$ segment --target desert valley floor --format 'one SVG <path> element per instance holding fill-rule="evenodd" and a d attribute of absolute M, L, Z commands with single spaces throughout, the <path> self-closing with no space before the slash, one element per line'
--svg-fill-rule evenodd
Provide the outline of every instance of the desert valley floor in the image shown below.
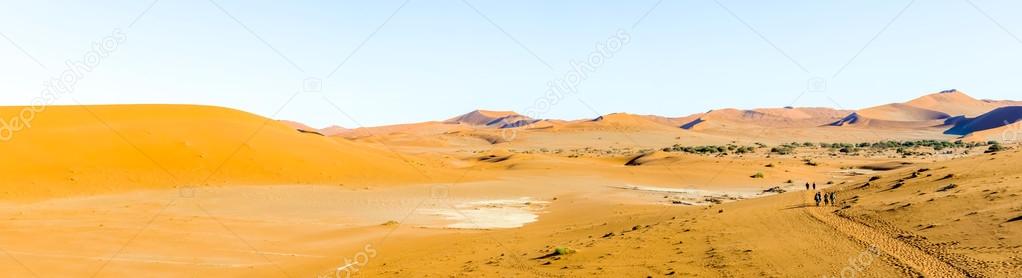
<path fill-rule="evenodd" d="M 617 113 L 578 121 L 538 120 L 511 112 L 475 111 L 449 120 L 383 127 L 318 129 L 221 107 L 172 105 L 54 106 L 36 115 L 31 125 L 0 145 L 0 177 L 0 271 L 11 277 L 120 277 L 143 273 L 148 277 L 685 277 L 1015 277 L 1022 273 L 1022 153 L 1017 145 L 1019 102 L 978 100 L 956 91 L 944 91 L 907 102 L 851 111 L 824 108 L 724 109 L 678 118 Z M 816 192 L 835 194 L 835 203 L 816 205 Z M 2 107 L 3 118 L 16 116 L 24 107 Z"/>

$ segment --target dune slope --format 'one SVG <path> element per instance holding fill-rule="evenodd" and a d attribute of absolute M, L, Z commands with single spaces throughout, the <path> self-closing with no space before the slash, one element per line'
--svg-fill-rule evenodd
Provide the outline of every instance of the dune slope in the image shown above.
<path fill-rule="evenodd" d="M 32 197 L 124 191 L 133 189 L 235 184 L 343 183 L 347 181 L 408 181 L 421 178 L 404 161 L 388 152 L 358 145 L 347 140 L 300 132 L 287 124 L 245 112 L 220 107 L 179 105 L 114 105 L 110 106 L 52 106 L 36 114 L 29 127 L 16 132 L 11 139 L 0 143 L 0 152 L 7 158 L 0 161 L 0 175 L 6 180 L 0 187 L 0 193 L 7 197 L 27 196 Z M 22 111 L 23 107 L 1 107 L 0 117 L 10 119 Z"/>
<path fill-rule="evenodd" d="M 996 109 L 975 118 L 960 121 L 952 128 L 945 132 L 949 134 L 966 135 L 975 132 L 1006 126 L 1022 120 L 1022 106 L 1010 106 Z"/>

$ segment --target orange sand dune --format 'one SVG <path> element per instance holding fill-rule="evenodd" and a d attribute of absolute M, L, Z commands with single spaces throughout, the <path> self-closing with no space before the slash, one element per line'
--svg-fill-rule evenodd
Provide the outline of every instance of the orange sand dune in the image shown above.
<path fill-rule="evenodd" d="M 1022 120 L 1022 106 L 1010 106 L 1008 107 L 1002 107 L 981 115 L 975 118 L 961 120 L 952 128 L 946 132 L 950 134 L 965 135 L 972 133 L 1011 125 Z"/>
<path fill-rule="evenodd" d="M 320 129 L 320 133 L 324 134 L 326 136 L 333 136 L 344 133 L 350 131 L 350 129 L 335 125 L 333 125 L 328 127 Z"/>
<path fill-rule="evenodd" d="M 664 117 L 623 113 L 612 113 L 595 118 L 591 120 L 586 120 L 574 121 L 567 124 L 567 128 L 582 129 L 602 129 L 611 128 L 618 129 L 623 128 L 632 130 L 653 129 L 677 129 L 669 119 Z"/>
<path fill-rule="evenodd" d="M 675 119 L 682 122 L 681 126 L 687 129 L 702 130 L 715 128 L 720 129 L 731 127 L 753 126 L 770 127 L 815 127 L 827 124 L 838 120 L 852 111 L 847 111 L 828 108 L 763 108 L 749 110 L 727 109 L 714 110 L 709 112 Z"/>
<path fill-rule="evenodd" d="M 344 133 L 350 132 L 350 129 L 335 125 L 320 129 L 314 128 L 303 123 L 298 122 L 294 121 L 282 120 L 278 120 L 281 122 L 298 130 L 307 132 L 312 133 L 318 133 L 325 136 L 332 136 Z"/>
<path fill-rule="evenodd" d="M 294 121 L 284 120 L 278 120 L 278 121 L 291 127 L 298 130 L 314 132 L 319 132 L 319 129 L 314 128 L 303 123 L 298 122 Z"/>
<path fill-rule="evenodd" d="M 960 138 L 962 140 L 968 142 L 985 142 L 994 141 L 1010 143 L 1013 142 L 1018 142 L 1022 141 L 1022 126 L 1017 124 L 1013 124 L 985 130 L 973 132 Z"/>
<path fill-rule="evenodd" d="M 478 128 L 466 124 L 456 123 L 448 123 L 432 121 L 428 122 L 414 123 L 371 127 L 361 127 L 342 131 L 334 135 L 347 138 L 360 138 L 370 136 L 382 136 L 397 133 L 403 133 L 417 135 L 432 135 L 463 131 L 473 130 Z"/>
<path fill-rule="evenodd" d="M 525 126 L 536 121 L 528 117 L 509 111 L 498 111 L 477 110 L 443 121 L 446 123 L 459 123 L 477 126 L 485 126 L 501 128 L 516 127 Z"/>
<path fill-rule="evenodd" d="M 1017 151 L 1002 152 L 911 167 L 883 173 L 870 181 L 862 181 L 842 186 L 839 195 L 843 201 L 838 213 L 843 216 L 893 234 L 912 235 L 905 238 L 917 248 L 933 253 L 950 262 L 964 272 L 973 273 L 970 277 L 1017 277 L 1022 267 L 1017 256 L 1022 240 L 1022 229 L 1019 225 L 1022 218 L 1022 210 L 1018 206 L 1018 197 L 1022 190 L 1018 185 L 1022 177 L 1022 168 L 1018 167 L 1022 160 L 1022 153 Z"/>
<path fill-rule="evenodd" d="M 896 104 L 898 103 L 878 106 L 860 110 L 857 114 L 864 118 L 889 121 L 921 121 L 942 120 L 950 117 L 951 115 L 941 112 L 927 109 L 905 104 Z"/>
<path fill-rule="evenodd" d="M 1002 105 L 999 103 L 982 101 L 971 97 L 957 90 L 948 90 L 937 93 L 927 95 L 907 102 L 905 104 L 916 107 L 945 113 L 954 116 L 961 116 L 974 117 L 992 110 Z"/>
<path fill-rule="evenodd" d="M 978 100 L 956 90 L 947 90 L 942 92 L 926 95 L 904 103 L 896 103 L 877 106 L 860 110 L 842 119 L 831 124 L 835 126 L 855 126 L 873 128 L 903 128 L 912 129 L 929 128 L 957 124 L 961 124 L 961 120 L 967 117 L 975 117 L 1001 107 L 1012 105 L 1013 101 L 990 101 Z"/>
<path fill-rule="evenodd" d="M 0 161 L 0 175 L 5 179 L 0 189 L 6 197 L 23 196 L 27 197 L 114 192 L 136 189 L 229 184 L 284 184 L 313 183 L 334 184 L 350 181 L 382 182 L 395 181 L 406 182 L 421 179 L 407 164 L 386 151 L 365 147 L 346 140 L 299 132 L 286 124 L 242 111 L 218 107 L 183 105 L 111 105 L 107 106 L 52 106 L 36 114 L 31 127 L 17 132 L 11 140 L 0 143 L 0 152 L 7 158 Z M 22 111 L 23 107 L 1 107 L 0 117 L 10 119 Z"/>

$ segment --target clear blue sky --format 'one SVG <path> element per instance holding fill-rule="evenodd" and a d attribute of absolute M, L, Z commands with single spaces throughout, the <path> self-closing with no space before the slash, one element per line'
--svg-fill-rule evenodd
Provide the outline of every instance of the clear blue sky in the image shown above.
<path fill-rule="evenodd" d="M 570 97 L 551 109 L 546 118 L 593 118 L 595 113 L 627 112 L 676 116 L 725 107 L 836 106 L 855 108 L 910 99 L 922 94 L 955 87 L 979 98 L 1022 99 L 1022 42 L 1011 34 L 1022 34 L 1022 4 L 1018 1 L 970 0 L 984 12 L 979 12 L 966 0 L 920 0 L 905 8 L 910 1 L 753 1 L 719 0 L 725 9 L 712 0 L 666 0 L 651 10 L 658 0 L 612 1 L 500 1 L 412 0 L 395 14 L 405 1 L 259 1 L 215 0 L 239 24 L 208 0 L 162 0 L 150 8 L 151 1 L 4 1 L 0 18 L 0 98 L 0 105 L 24 105 L 41 92 L 44 82 L 63 70 L 67 59 L 78 59 L 95 42 L 120 27 L 128 40 L 79 83 L 73 93 L 58 100 L 59 104 L 158 103 L 187 103 L 225 106 L 270 116 L 299 90 L 307 77 L 323 78 L 323 94 L 301 93 L 275 116 L 321 126 L 335 124 L 357 126 L 323 99 L 324 95 L 363 126 L 443 119 L 478 108 L 522 111 L 545 93 L 548 83 L 570 71 L 569 60 L 586 58 L 596 44 L 621 30 L 629 32 L 632 41 L 580 85 L 578 99 Z M 826 79 L 827 91 L 809 93 L 795 101 L 813 76 Z M 350 58 L 332 77 L 327 75 L 350 54 Z M 836 78 L 833 74 L 861 52 Z M 648 10 L 648 17 L 632 28 Z M 393 14 L 393 18 L 370 37 Z"/>

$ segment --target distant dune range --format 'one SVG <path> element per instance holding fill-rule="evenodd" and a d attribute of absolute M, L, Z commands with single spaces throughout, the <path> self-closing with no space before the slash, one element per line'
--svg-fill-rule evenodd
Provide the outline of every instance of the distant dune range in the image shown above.
<path fill-rule="evenodd" d="M 495 149 L 552 150 L 586 148 L 648 150 L 670 146 L 732 143 L 843 142 L 914 139 L 970 140 L 974 141 L 1003 140 L 1003 134 L 1018 134 L 1014 124 L 1022 118 L 1020 102 L 977 100 L 953 89 L 898 104 L 890 104 L 853 111 L 825 108 L 720 109 L 682 117 L 614 113 L 590 119 L 572 120 L 536 119 L 508 111 L 478 110 L 446 120 L 375 127 L 344 128 L 339 126 L 317 129 L 297 122 L 273 120 L 238 110 L 209 106 L 165 105 L 52 106 L 37 114 L 30 127 L 16 132 L 12 140 L 0 143 L 0 152 L 7 158 L 0 161 L 0 173 L 7 182 L 0 186 L 0 194 L 26 197 L 111 192 L 129 188 L 164 188 L 184 185 L 261 184 L 334 184 L 344 181 L 381 184 L 455 180 L 460 176 L 445 173 L 473 163 L 450 154 L 484 152 Z M 0 107 L 0 118 L 15 119 L 23 107 Z M 15 190 L 12 184 L 29 185 Z M 428 175 L 418 172 L 420 167 L 427 169 Z"/>
<path fill-rule="evenodd" d="M 845 110 L 821 107 L 809 108 L 799 107 L 743 109 L 721 109 L 680 117 L 615 113 L 601 116 L 594 119 L 569 120 L 537 119 L 510 111 L 496 111 L 478 110 L 443 121 L 438 121 L 354 129 L 328 132 L 332 136 L 380 142 L 395 140 L 387 137 L 404 137 L 404 141 L 427 138 L 459 141 L 453 137 L 465 138 L 472 137 L 476 138 L 513 135 L 520 145 L 534 146 L 542 143 L 528 141 L 531 136 L 549 141 L 553 137 L 577 137 L 586 132 L 594 136 L 581 138 L 601 138 L 614 133 L 632 134 L 640 131 L 659 133 L 663 136 L 673 137 L 692 144 L 732 141 L 766 141 L 805 140 L 850 141 L 900 139 L 942 139 L 985 140 L 986 136 L 968 136 L 972 133 L 999 128 L 1019 120 L 1021 101 L 978 100 L 956 90 L 946 90 L 901 103 L 892 103 L 856 110 Z M 509 143 L 504 140 L 478 139 L 492 143 Z M 304 125 L 294 124 L 294 128 L 303 129 Z"/>

